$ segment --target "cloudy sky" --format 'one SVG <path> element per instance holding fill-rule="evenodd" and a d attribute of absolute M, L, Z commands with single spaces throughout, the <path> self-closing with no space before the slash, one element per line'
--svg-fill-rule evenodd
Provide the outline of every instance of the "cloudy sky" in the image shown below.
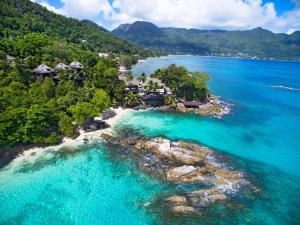
<path fill-rule="evenodd" d="M 31 0 L 46 7 L 54 12 L 79 19 L 89 19 L 110 30 L 124 23 L 131 23 L 138 20 L 153 22 L 160 27 L 177 27 L 207 29 L 217 29 L 240 30 L 251 29 L 257 27 L 262 27 L 271 30 L 276 33 L 280 32 L 291 33 L 296 30 L 300 30 L 300 0 Z"/>

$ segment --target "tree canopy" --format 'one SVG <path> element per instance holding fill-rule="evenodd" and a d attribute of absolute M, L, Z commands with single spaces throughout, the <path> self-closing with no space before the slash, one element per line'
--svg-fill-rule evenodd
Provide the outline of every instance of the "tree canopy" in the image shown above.
<path fill-rule="evenodd" d="M 205 81 L 208 80 L 209 76 L 202 72 L 197 72 L 191 73 L 184 67 L 178 67 L 174 64 L 165 69 L 159 69 L 155 71 L 154 76 L 160 79 L 164 83 L 172 89 L 173 93 L 178 97 L 187 100 L 191 100 L 206 101 L 209 95 L 209 92 L 206 85 Z"/>

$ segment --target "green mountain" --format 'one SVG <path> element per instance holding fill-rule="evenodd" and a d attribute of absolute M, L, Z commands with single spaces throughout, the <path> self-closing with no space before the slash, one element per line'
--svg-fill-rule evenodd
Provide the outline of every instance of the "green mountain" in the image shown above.
<path fill-rule="evenodd" d="M 84 42 L 85 49 L 97 52 L 111 51 L 117 53 L 126 53 L 130 54 L 145 53 L 142 49 L 135 46 L 113 35 L 108 31 L 94 23 L 90 21 L 86 20 L 81 21 L 56 14 L 39 5 L 28 0 L 1 0 L 0 9 L 0 38 L 7 37 L 14 38 L 21 35 L 25 35 L 32 32 L 35 32 L 64 41 L 75 44 L 80 44 Z"/>
<path fill-rule="evenodd" d="M 170 53 L 180 54 L 183 53 L 209 55 L 218 55 L 237 56 L 252 57 L 269 58 L 292 59 L 300 59 L 300 32 L 298 31 L 290 35 L 284 34 L 276 34 L 261 28 L 256 28 L 251 30 L 241 31 L 211 30 L 188 29 L 176 28 L 159 28 L 152 23 L 139 21 L 132 24 L 124 24 L 112 31 L 112 33 L 135 44 L 152 49 L 156 49 Z"/>

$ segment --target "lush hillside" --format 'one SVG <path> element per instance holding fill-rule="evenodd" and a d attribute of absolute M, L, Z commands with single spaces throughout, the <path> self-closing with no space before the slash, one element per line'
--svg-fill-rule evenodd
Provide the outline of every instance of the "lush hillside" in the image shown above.
<path fill-rule="evenodd" d="M 109 106 L 123 104 L 125 83 L 119 80 L 118 64 L 120 60 L 125 64 L 130 64 L 136 60 L 139 55 L 147 56 L 147 52 L 114 36 L 104 29 L 89 21 L 81 21 L 60 16 L 48 11 L 44 8 L 27 0 L 2 0 L 0 6 L 1 11 L 0 22 L 0 158 L 4 147 L 31 143 L 44 144 L 51 144 L 59 142 L 65 136 L 72 137 L 76 136 L 77 129 L 87 118 L 96 116 Z M 79 61 L 82 65 L 76 68 L 64 66 L 65 69 L 53 71 L 53 69 L 59 62 L 68 65 L 75 60 Z M 99 58 L 98 51 L 113 51 L 108 59 Z M 32 70 L 40 65 L 40 69 L 34 71 L 41 71 L 34 75 Z M 36 77 L 43 76 L 38 82 Z"/>
<path fill-rule="evenodd" d="M 47 36 L 55 38 L 71 43 L 84 45 L 85 50 L 89 50 L 99 52 L 108 51 L 133 54 L 139 53 L 142 54 L 146 54 L 143 50 L 132 45 L 113 35 L 103 28 L 88 20 L 81 21 L 59 15 L 49 11 L 45 8 L 28 0 L 1 0 L 0 9 L 0 37 L 6 37 L 13 38 L 33 32 L 41 33 Z"/>
<path fill-rule="evenodd" d="M 226 55 L 256 57 L 265 58 L 300 59 L 300 32 L 295 32 L 291 35 L 283 34 L 275 34 L 270 31 L 260 28 L 244 31 L 207 30 L 171 28 L 159 28 L 154 25 L 147 22 L 134 22 L 136 23 L 122 25 L 111 32 L 131 42 L 148 48 L 160 50 L 171 53 L 186 53 L 212 55 Z"/>

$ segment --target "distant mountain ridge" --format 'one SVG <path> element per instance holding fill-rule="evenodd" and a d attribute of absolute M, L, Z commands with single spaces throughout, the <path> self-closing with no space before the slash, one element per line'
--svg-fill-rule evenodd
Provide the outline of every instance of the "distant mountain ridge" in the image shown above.
<path fill-rule="evenodd" d="M 253 57 L 265 58 L 288 59 L 300 59 L 300 31 L 297 31 L 290 35 L 281 33 L 282 34 L 276 34 L 268 30 L 259 27 L 251 30 L 239 31 L 215 30 L 207 30 L 176 28 L 160 28 L 150 22 L 138 21 L 131 24 L 124 24 L 112 31 L 112 33 L 132 43 L 151 49 L 161 50 L 168 53 L 187 54 L 219 55 Z"/>
<path fill-rule="evenodd" d="M 86 50 L 97 52 L 110 52 L 132 54 L 144 53 L 143 49 L 133 45 L 122 39 L 114 35 L 107 30 L 93 22 L 88 20 L 84 20 L 80 21 L 76 19 L 66 17 L 55 13 L 48 10 L 42 6 L 29 0 L 1 0 L 0 9 L 0 38 L 6 36 L 15 37 L 25 35 L 32 32 L 40 33 L 52 37 L 67 41 L 69 43 L 76 44 L 80 44 L 84 41 Z"/>

